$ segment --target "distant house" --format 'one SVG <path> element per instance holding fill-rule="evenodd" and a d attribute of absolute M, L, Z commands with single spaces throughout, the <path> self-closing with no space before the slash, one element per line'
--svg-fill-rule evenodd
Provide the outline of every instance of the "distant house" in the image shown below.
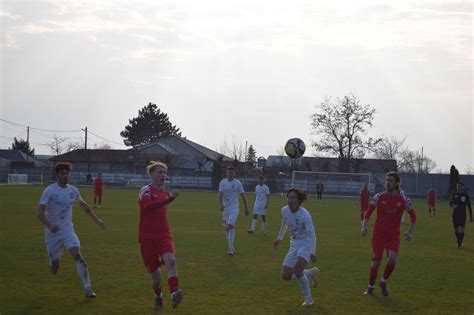
<path fill-rule="evenodd" d="M 208 148 L 184 138 L 176 136 L 169 136 L 169 137 L 144 145 L 135 147 L 134 150 L 139 151 L 142 157 L 150 157 L 150 159 L 160 158 L 168 163 L 171 168 L 183 169 L 205 171 L 211 171 L 214 162 L 221 158 L 223 162 L 232 162 L 233 159 Z"/>
<path fill-rule="evenodd" d="M 313 157 L 305 157 L 298 159 L 292 159 L 286 156 L 278 156 L 272 155 L 268 157 L 265 167 L 270 168 L 287 168 L 291 167 L 306 171 L 321 172 L 338 172 L 339 166 L 339 158 Z M 370 159 L 354 159 L 351 161 L 350 170 L 351 173 L 382 173 L 397 169 L 397 164 L 396 160 Z"/>
<path fill-rule="evenodd" d="M 40 161 L 29 155 L 19 150 L 0 150 L 0 181 L 5 181 L 9 174 L 19 173 L 23 173 L 28 172 L 37 168 L 47 167 L 46 165 Z"/>
<path fill-rule="evenodd" d="M 220 159 L 225 162 L 229 162 L 233 161 L 231 158 L 184 138 L 176 136 L 171 136 L 145 145 L 137 146 L 129 150 L 81 149 L 75 150 L 49 159 L 54 162 L 63 161 L 67 161 L 72 163 L 75 170 L 91 172 L 99 171 L 106 172 L 142 172 L 150 160 L 160 160 L 166 162 L 171 169 L 211 171 L 214 161 Z"/>

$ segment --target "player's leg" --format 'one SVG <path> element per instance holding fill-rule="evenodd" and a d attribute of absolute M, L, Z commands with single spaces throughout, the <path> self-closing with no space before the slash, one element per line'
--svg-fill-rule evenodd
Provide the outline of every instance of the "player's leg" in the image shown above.
<path fill-rule="evenodd" d="M 102 196 L 102 191 L 99 191 L 98 194 L 98 206 L 100 209 Z"/>
<path fill-rule="evenodd" d="M 433 210 L 432 208 L 433 214 L 434 217 L 436 213 L 435 204 L 435 203 L 432 204 Z"/>
<path fill-rule="evenodd" d="M 255 232 L 257 223 L 258 215 L 258 211 L 254 208 L 253 212 L 253 216 L 250 229 L 248 231 L 249 234 L 253 234 Z"/>
<path fill-rule="evenodd" d="M 68 249 L 74 260 L 76 265 L 76 269 L 79 275 L 84 287 L 85 293 L 86 298 L 95 298 L 96 296 L 95 292 L 92 289 L 89 274 L 88 268 L 86 263 L 80 252 L 80 247 L 70 247 Z"/>
<path fill-rule="evenodd" d="M 98 192 L 94 190 L 93 205 L 94 208 L 96 208 L 98 196 Z"/>
<path fill-rule="evenodd" d="M 289 281 L 290 280 L 297 280 L 299 283 L 304 295 L 305 300 L 303 305 L 312 305 L 313 303 L 311 296 L 311 291 L 308 277 L 307 276 L 304 271 L 304 267 L 306 266 L 306 261 L 301 257 L 297 256 L 298 251 L 298 247 L 292 244 L 284 260 L 281 272 L 282 279 Z"/>
<path fill-rule="evenodd" d="M 266 224 L 267 226 L 266 218 L 266 214 L 262 214 L 261 216 L 262 222 L 262 234 L 266 234 Z"/>
<path fill-rule="evenodd" d="M 378 272 L 382 258 L 383 258 L 384 244 L 381 242 L 373 238 L 372 243 L 372 259 L 371 266 L 369 272 L 369 281 L 368 286 L 364 294 L 369 295 L 373 295 L 374 290 Z"/>
<path fill-rule="evenodd" d="M 389 249 L 388 260 L 384 270 L 384 273 L 381 279 L 380 284 L 382 295 L 387 296 L 388 296 L 389 292 L 388 293 L 387 283 L 390 276 L 394 270 L 395 268 L 398 256 L 398 249 L 399 245 L 394 244 L 396 243 L 394 240 L 393 245 L 393 249 Z"/>
<path fill-rule="evenodd" d="M 458 228 L 459 241 L 458 242 L 459 245 L 458 247 L 459 249 L 462 245 L 462 244 L 464 237 L 465 233 L 464 235 L 464 225 L 460 226 Z"/>
<path fill-rule="evenodd" d="M 167 252 L 161 257 L 166 265 L 168 274 L 168 283 L 171 296 L 171 303 L 173 308 L 176 308 L 183 298 L 183 294 L 179 287 L 179 282 L 174 252 Z"/>
<path fill-rule="evenodd" d="M 162 292 L 162 280 L 160 267 L 161 265 L 161 261 L 158 249 L 157 243 L 153 241 L 140 241 L 140 249 L 143 261 L 147 269 L 151 276 L 152 280 L 152 288 L 154 292 L 154 309 L 161 309 L 163 305 Z"/>
<path fill-rule="evenodd" d="M 227 222 L 228 223 L 226 228 L 227 232 L 228 245 L 229 247 L 228 254 L 232 256 L 235 252 L 234 244 L 235 238 L 235 226 L 237 218 L 238 212 L 238 210 L 234 211 L 230 211 Z"/>
<path fill-rule="evenodd" d="M 57 274 L 60 266 L 60 257 L 63 253 L 64 243 L 61 234 L 52 233 L 46 232 L 45 239 L 45 243 L 50 264 L 50 270 L 53 275 Z"/>

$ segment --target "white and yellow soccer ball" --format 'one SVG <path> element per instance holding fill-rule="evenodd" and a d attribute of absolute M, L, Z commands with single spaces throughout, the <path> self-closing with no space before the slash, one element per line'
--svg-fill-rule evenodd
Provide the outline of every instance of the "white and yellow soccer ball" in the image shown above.
<path fill-rule="evenodd" d="M 299 138 L 291 138 L 286 142 L 285 147 L 285 151 L 287 155 L 291 158 L 295 159 L 301 157 L 305 152 L 306 147 L 304 142 Z"/>

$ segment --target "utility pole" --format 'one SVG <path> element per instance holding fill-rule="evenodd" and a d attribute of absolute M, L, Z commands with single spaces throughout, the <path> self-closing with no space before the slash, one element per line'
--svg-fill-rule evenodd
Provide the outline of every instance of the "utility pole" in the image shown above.
<path fill-rule="evenodd" d="M 29 131 L 30 127 L 28 125 L 27 127 L 27 142 L 29 145 Z"/>
<path fill-rule="evenodd" d="M 88 135 L 87 129 L 88 129 L 86 125 L 85 129 L 80 129 L 85 132 L 85 142 L 84 149 L 88 150 L 87 149 L 87 133 Z"/>

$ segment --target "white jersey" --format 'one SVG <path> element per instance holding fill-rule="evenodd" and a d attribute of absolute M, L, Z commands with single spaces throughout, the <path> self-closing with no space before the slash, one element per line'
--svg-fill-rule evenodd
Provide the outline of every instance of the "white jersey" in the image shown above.
<path fill-rule="evenodd" d="M 316 249 L 316 235 L 315 230 L 310 213 L 304 208 L 300 207 L 296 212 L 297 213 L 292 213 L 288 206 L 286 206 L 281 209 L 281 213 L 283 224 L 287 225 L 290 230 L 290 243 L 297 243 L 299 244 L 304 243 L 312 247 L 314 254 Z"/>
<path fill-rule="evenodd" d="M 261 208 L 265 207 L 267 200 L 267 196 L 271 193 L 269 192 L 269 188 L 267 185 L 263 184 L 264 185 L 256 185 L 255 189 L 256 197 L 254 204 L 254 208 Z"/>
<path fill-rule="evenodd" d="M 46 216 L 48 221 L 56 225 L 63 230 L 73 227 L 72 218 L 72 206 L 73 202 L 79 202 L 83 201 L 79 191 L 75 186 L 67 185 L 64 189 L 56 183 L 49 185 L 43 192 L 39 204 L 47 206 L 47 212 Z"/>
<path fill-rule="evenodd" d="M 223 199 L 224 205 L 224 209 L 227 210 L 238 211 L 239 207 L 239 202 L 238 197 L 239 193 L 244 193 L 243 187 L 240 181 L 236 179 L 230 181 L 226 178 L 221 180 L 219 184 L 219 192 L 222 192 L 224 194 Z"/>

